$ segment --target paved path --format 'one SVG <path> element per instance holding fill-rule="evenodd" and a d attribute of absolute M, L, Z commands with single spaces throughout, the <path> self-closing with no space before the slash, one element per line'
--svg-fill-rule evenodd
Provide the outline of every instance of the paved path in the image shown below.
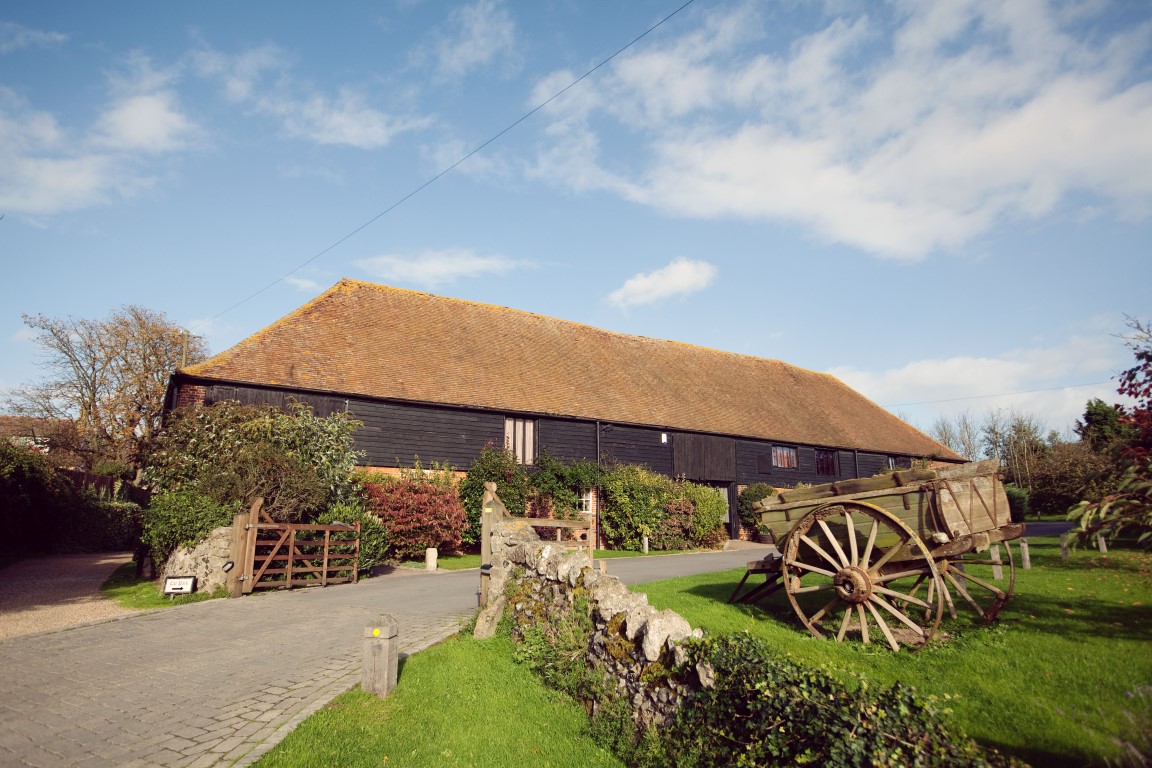
<path fill-rule="evenodd" d="M 401 652 L 412 653 L 450 636 L 477 605 L 478 571 L 429 573 L 401 570 L 352 585 L 253 595 L 239 600 L 214 600 L 0 642 L 0 766 L 168 767 L 245 766 L 256 760 L 313 712 L 360 681 L 362 629 L 387 612 L 399 621 Z M 739 567 L 761 555 L 756 548 L 729 552 L 608 560 L 609 571 L 627 583 Z"/>
<path fill-rule="evenodd" d="M 122 608 L 116 601 L 104 598 L 98 588 L 120 565 L 131 562 L 131 553 L 100 553 L 33 558 L 13 563 L 0 571 L 0 640 L 93 621 L 132 614 L 133 610 Z"/>

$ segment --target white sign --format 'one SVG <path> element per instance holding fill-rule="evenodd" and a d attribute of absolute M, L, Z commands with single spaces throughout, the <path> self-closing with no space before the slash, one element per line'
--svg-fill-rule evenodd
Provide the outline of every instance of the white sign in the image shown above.
<path fill-rule="evenodd" d="M 195 590 L 195 576 L 189 576 L 187 577 L 170 577 L 166 578 L 163 592 L 166 594 L 192 594 Z"/>

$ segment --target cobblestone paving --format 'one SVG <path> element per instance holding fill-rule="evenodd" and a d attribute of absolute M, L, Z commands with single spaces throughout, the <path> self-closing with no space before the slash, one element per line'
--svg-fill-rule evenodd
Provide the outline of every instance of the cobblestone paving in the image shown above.
<path fill-rule="evenodd" d="M 401 653 L 413 653 L 451 635 L 476 606 L 477 572 L 454 573 L 399 573 L 353 585 L 256 595 L 237 600 L 218 600 L 0 642 L 0 766 L 85 766 L 174 767 L 245 766 L 255 761 L 305 718 L 360 681 L 362 630 L 385 612 L 398 620 Z"/>

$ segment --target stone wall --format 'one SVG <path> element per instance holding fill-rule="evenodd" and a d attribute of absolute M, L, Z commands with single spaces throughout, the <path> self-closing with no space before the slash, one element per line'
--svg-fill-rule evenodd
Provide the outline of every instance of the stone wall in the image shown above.
<path fill-rule="evenodd" d="M 702 630 L 693 630 L 686 620 L 671 610 L 659 611 L 649 605 L 645 594 L 630 592 L 623 583 L 593 567 L 585 551 L 571 551 L 554 542 L 541 542 L 527 520 L 504 518 L 491 523 L 492 565 L 488 607 L 482 613 L 477 627 L 492 626 L 504 610 L 509 611 L 515 627 L 560 620 L 581 608 L 590 612 L 592 627 L 585 654 L 589 667 L 603 672 L 607 687 L 630 699 L 634 720 L 641 725 L 661 724 L 673 715 L 682 697 L 711 681 L 710 669 L 685 670 L 686 657 L 681 643 L 691 637 L 702 637 Z"/>

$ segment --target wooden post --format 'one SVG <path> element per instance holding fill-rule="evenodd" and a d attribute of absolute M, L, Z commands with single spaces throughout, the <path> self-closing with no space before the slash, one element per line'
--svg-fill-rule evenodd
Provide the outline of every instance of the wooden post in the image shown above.
<path fill-rule="evenodd" d="M 389 614 L 379 615 L 377 623 L 365 627 L 363 635 L 363 665 L 361 689 L 381 697 L 387 696 L 396 686 L 398 670 L 398 624 Z"/>
<path fill-rule="evenodd" d="M 246 557 L 245 549 L 247 542 L 247 526 L 251 516 L 249 512 L 239 512 L 234 517 L 231 534 L 231 540 L 229 560 L 232 564 L 232 568 L 226 574 L 226 588 L 230 597 L 241 597 L 243 582 L 240 577 L 245 572 L 244 565 Z"/>
<path fill-rule="evenodd" d="M 1027 570 L 1031 568 L 1029 548 L 1028 543 L 1026 538 L 1020 538 L 1020 548 L 1022 565 L 1023 569 Z"/>
<path fill-rule="evenodd" d="M 487 607 L 492 556 L 491 545 L 492 522 L 493 513 L 486 503 L 481 509 L 481 522 L 482 526 L 481 539 L 481 556 L 480 583 L 478 595 L 478 602 L 481 609 Z"/>
<path fill-rule="evenodd" d="M 1096 538 L 1099 552 L 1106 557 L 1108 553 L 1107 545 L 1105 539 L 1105 538 L 1102 534 L 1098 534 Z"/>
<path fill-rule="evenodd" d="M 1003 579 L 1003 570 L 1001 564 L 1002 563 L 999 543 L 994 543 L 991 548 L 991 558 L 993 562 L 992 571 L 993 579 L 998 581 Z"/>

